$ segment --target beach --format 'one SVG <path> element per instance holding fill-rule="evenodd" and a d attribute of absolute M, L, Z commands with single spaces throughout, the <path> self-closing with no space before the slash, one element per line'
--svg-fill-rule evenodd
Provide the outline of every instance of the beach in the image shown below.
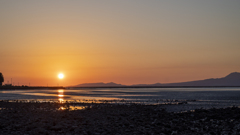
<path fill-rule="evenodd" d="M 29 102 L 28 103 L 22 102 L 18 102 L 0 101 L 0 134 L 4 135 L 15 134 L 23 134 L 27 135 L 36 134 L 48 134 L 55 135 L 53 134 L 68 135 L 76 134 L 91 135 L 103 135 L 112 134 L 116 135 L 127 134 L 159 134 L 163 135 L 174 134 L 207 134 L 240 134 L 240 108 L 236 107 L 203 109 L 196 109 L 191 111 L 181 112 L 175 112 L 167 111 L 165 107 L 171 107 L 171 105 L 156 105 L 134 104 L 121 104 L 99 103 L 73 103 Z M 173 105 L 175 108 L 177 105 Z"/>
<path fill-rule="evenodd" d="M 240 0 L 134 0 L 50 0 L 0 0 L 0 131 L 0 135 L 240 135 L 240 42 L 239 38 L 240 32 Z"/>

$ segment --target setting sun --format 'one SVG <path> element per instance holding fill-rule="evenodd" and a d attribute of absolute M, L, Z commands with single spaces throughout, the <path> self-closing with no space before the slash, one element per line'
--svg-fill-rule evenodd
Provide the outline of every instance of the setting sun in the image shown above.
<path fill-rule="evenodd" d="M 59 75 L 58 73 L 58 78 L 61 79 L 65 78 L 64 77 L 64 74 L 60 73 Z"/>

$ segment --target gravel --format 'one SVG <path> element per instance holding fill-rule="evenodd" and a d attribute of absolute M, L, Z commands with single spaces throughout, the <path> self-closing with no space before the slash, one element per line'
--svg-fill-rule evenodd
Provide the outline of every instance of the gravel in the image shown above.
<path fill-rule="evenodd" d="M 131 104 L 88 103 L 81 103 L 76 104 L 72 103 L 30 103 L 8 102 L 0 102 L 0 135 L 18 134 L 33 135 L 39 134 L 54 135 L 72 135 L 76 134 L 91 135 L 106 135 L 111 134 L 118 135 L 127 134 L 136 135 L 140 134 L 161 135 L 190 135 L 194 134 L 205 135 L 218 134 L 229 135 L 240 134 L 240 108 L 236 107 L 222 108 L 217 109 L 213 108 L 209 109 L 196 109 L 192 111 L 180 112 L 167 112 L 164 105 L 153 105 Z M 74 110 L 73 106 L 83 106 L 82 110 Z"/>

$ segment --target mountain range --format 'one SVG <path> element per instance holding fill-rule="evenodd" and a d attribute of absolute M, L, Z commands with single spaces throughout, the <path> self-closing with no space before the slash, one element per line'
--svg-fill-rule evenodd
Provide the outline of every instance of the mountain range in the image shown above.
<path fill-rule="evenodd" d="M 88 83 L 80 84 L 72 87 L 199 87 L 205 87 L 222 86 L 240 86 L 240 73 L 236 72 L 234 72 L 222 78 L 214 78 L 202 80 L 193 81 L 176 83 L 167 83 L 163 84 L 159 83 L 151 84 L 143 84 L 131 85 L 127 85 L 117 84 L 113 82 L 107 83 L 101 83 L 103 82 L 97 83 Z"/>
<path fill-rule="evenodd" d="M 79 84 L 75 86 L 72 87 L 116 87 L 121 86 L 119 87 L 124 86 L 125 86 L 127 85 L 117 84 L 112 82 L 108 83 L 98 82 L 100 83 L 87 83 Z"/>

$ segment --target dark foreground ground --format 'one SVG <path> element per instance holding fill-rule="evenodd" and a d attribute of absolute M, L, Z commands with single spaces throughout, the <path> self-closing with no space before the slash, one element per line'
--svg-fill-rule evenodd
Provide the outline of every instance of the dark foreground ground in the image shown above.
<path fill-rule="evenodd" d="M 222 109 L 199 109 L 192 112 L 177 113 L 171 112 L 167 112 L 163 109 L 165 105 L 138 105 L 134 104 L 130 105 L 125 104 L 123 105 L 101 104 L 77 104 L 77 105 L 87 106 L 82 110 L 70 110 L 71 105 L 76 105 L 76 104 L 48 103 L 22 103 L 0 102 L 0 134 L 3 135 L 15 134 L 20 135 L 24 134 L 26 135 L 47 134 L 51 135 L 66 134 L 70 135 L 75 134 L 103 135 L 114 134 L 114 135 L 127 134 L 133 135 L 146 134 L 152 135 L 153 134 L 162 135 L 185 134 L 189 135 L 196 134 L 202 135 L 219 134 L 229 135 L 240 134 L 240 108 L 235 107 Z"/>

